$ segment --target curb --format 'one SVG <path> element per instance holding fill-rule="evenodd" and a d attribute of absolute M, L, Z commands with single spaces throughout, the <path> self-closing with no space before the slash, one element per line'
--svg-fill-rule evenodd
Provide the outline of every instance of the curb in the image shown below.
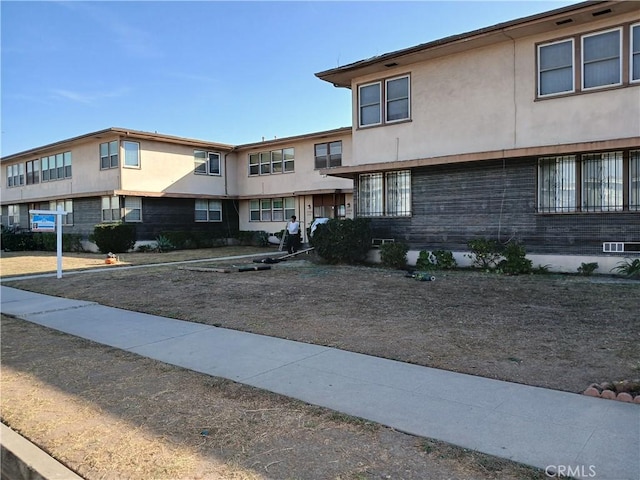
<path fill-rule="evenodd" d="M 56 460 L 44 451 L 5 425 L 0 423 L 1 471 L 1 477 L 12 480 L 83 480 L 81 477 Z"/>

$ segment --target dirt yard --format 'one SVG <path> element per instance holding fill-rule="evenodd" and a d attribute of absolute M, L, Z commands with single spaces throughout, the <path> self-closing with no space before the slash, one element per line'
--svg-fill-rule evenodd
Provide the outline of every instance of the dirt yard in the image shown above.
<path fill-rule="evenodd" d="M 43 278 L 6 282 L 8 286 L 96 302 L 112 306 L 323 345 L 445 369 L 579 393 L 592 383 L 640 378 L 640 317 L 638 313 L 640 282 L 608 277 L 584 277 L 560 275 L 511 276 L 467 271 L 436 272 L 436 282 L 421 282 L 405 277 L 405 272 L 372 267 L 331 266 L 314 263 L 307 257 L 275 264 L 267 271 L 237 272 L 239 266 L 256 266 L 248 259 L 118 269 L 121 264 L 135 265 L 255 252 L 263 249 L 218 249 L 157 254 L 132 254 L 120 257 L 120 265 L 73 275 L 68 269 L 103 266 L 103 256 L 68 256 L 63 279 Z M 155 478 L 337 478 L 342 479 L 507 478 L 544 478 L 544 474 L 514 464 L 401 433 L 225 381 L 175 368 L 11 319 L 2 318 L 2 420 L 46 448 L 88 478 L 138 478 L 143 470 Z M 0 263 L 2 277 L 34 271 L 30 264 L 52 261 L 43 257 L 4 253 Z M 194 270 L 204 268 L 230 268 L 231 274 Z M 55 271 L 55 259 L 47 271 Z"/>

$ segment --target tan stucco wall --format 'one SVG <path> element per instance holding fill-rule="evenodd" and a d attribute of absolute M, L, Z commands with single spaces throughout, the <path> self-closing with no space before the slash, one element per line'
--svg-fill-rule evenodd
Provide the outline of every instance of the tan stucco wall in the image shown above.
<path fill-rule="evenodd" d="M 385 72 L 384 78 L 411 73 L 411 121 L 377 127 L 353 129 L 353 165 L 518 148 L 634 137 L 640 135 L 640 85 L 630 87 L 596 91 L 559 98 L 536 100 L 536 43 L 567 37 L 585 30 L 575 28 L 560 28 L 552 34 L 534 36 L 514 41 L 506 37 L 502 43 L 416 64 L 391 68 Z M 588 31 L 596 31 L 638 20 L 637 13 L 618 16 L 589 24 Z M 353 125 L 358 126 L 357 85 L 382 79 L 379 74 L 359 77 L 352 84 Z"/>

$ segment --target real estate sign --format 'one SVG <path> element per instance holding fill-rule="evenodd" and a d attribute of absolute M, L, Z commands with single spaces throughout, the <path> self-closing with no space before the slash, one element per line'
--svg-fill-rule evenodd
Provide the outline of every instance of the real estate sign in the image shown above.
<path fill-rule="evenodd" d="M 31 221 L 31 230 L 35 232 L 55 232 L 56 228 L 56 214 L 33 214 Z"/>

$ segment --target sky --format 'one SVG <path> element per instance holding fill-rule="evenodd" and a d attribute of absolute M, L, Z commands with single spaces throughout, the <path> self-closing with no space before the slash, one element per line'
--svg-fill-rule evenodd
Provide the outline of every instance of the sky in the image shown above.
<path fill-rule="evenodd" d="M 0 1 L 1 78 L 0 89 L 1 124 L 0 155 L 5 156 L 107 128 L 118 127 L 237 145 L 351 126 L 351 90 L 336 87 L 316 77 L 316 73 L 408 47 L 577 3 L 573 1 L 258 1 Z"/>

